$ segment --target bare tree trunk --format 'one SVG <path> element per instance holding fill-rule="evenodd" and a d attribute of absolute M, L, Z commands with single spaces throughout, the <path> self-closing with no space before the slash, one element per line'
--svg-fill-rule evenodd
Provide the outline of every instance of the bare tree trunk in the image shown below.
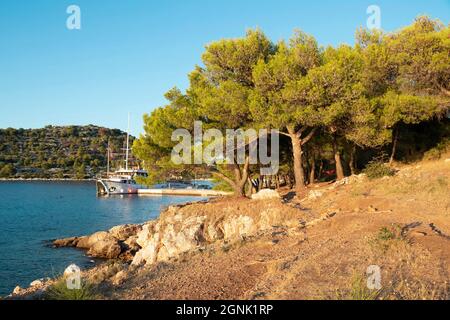
<path fill-rule="evenodd" d="M 333 138 L 333 148 L 335 161 L 336 169 L 336 173 L 337 179 L 338 181 L 344 179 L 345 177 L 343 168 L 342 164 L 341 155 L 338 147 L 336 135 L 334 135 Z"/>
<path fill-rule="evenodd" d="M 315 160 L 313 157 L 312 165 L 310 167 L 310 177 L 309 181 L 310 179 L 310 184 L 314 184 L 315 182 Z"/>
<path fill-rule="evenodd" d="M 247 155 L 245 162 L 243 170 L 242 169 L 242 173 L 238 164 L 234 164 L 235 180 L 236 180 L 235 189 L 235 194 L 236 196 L 245 197 L 245 186 L 246 186 L 249 174 L 248 173 L 249 162 L 249 158 Z"/>
<path fill-rule="evenodd" d="M 323 159 L 322 161 L 321 159 L 319 168 L 318 173 L 318 177 L 319 181 L 321 179 L 324 165 Z"/>
<path fill-rule="evenodd" d="M 234 173 L 234 180 L 228 177 L 224 174 L 220 172 L 212 173 L 225 181 L 234 189 L 235 196 L 245 197 L 246 191 L 246 186 L 249 179 L 249 156 L 246 156 L 245 163 L 242 172 L 239 165 L 235 163 L 227 165 Z"/>
<path fill-rule="evenodd" d="M 350 158 L 349 165 L 351 173 L 351 175 L 355 175 L 356 173 L 356 169 L 355 165 L 356 161 L 356 146 L 357 145 L 353 144 L 352 149 L 350 153 Z"/>
<path fill-rule="evenodd" d="M 303 165 L 302 166 L 303 155 L 301 139 L 298 137 L 297 133 L 293 130 L 289 130 L 289 134 L 291 138 L 291 140 L 293 151 L 294 170 L 295 182 L 295 191 L 299 193 L 302 192 L 305 186 L 305 177 Z"/>
<path fill-rule="evenodd" d="M 399 133 L 399 129 L 397 128 L 395 128 L 394 131 L 392 147 L 391 157 L 390 158 L 389 165 L 392 165 L 395 159 L 396 150 L 397 150 L 398 141 Z"/>

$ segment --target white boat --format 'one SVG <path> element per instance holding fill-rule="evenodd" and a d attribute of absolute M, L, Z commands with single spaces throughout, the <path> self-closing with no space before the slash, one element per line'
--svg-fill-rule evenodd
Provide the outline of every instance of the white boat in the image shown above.
<path fill-rule="evenodd" d="M 130 169 L 128 164 L 129 160 L 129 128 L 130 118 L 128 114 L 128 124 L 126 145 L 125 168 L 115 171 L 114 173 L 110 173 L 110 147 L 108 141 L 107 158 L 107 173 L 105 178 L 98 179 L 96 184 L 97 188 L 97 195 L 114 195 L 137 194 L 139 189 L 145 188 L 144 186 L 137 184 L 136 177 L 148 177 L 147 171 L 140 169 Z"/>
<path fill-rule="evenodd" d="M 136 177 L 142 177 L 144 178 L 148 176 L 147 171 L 139 169 L 121 169 L 107 176 L 106 178 L 97 180 L 97 194 L 102 195 L 116 195 L 133 194 L 137 194 L 139 189 L 145 188 L 144 186 L 140 185 L 136 182 Z"/>

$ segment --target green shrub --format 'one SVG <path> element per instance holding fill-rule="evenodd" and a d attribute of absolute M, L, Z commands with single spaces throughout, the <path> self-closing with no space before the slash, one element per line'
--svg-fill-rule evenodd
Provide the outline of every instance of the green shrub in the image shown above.
<path fill-rule="evenodd" d="M 390 226 L 381 228 L 375 236 L 369 239 L 369 243 L 374 250 L 384 253 L 386 253 L 390 247 L 394 244 L 404 240 L 402 233 L 402 227 L 397 224 L 393 224 Z"/>
<path fill-rule="evenodd" d="M 395 232 L 390 229 L 386 227 L 384 227 L 380 229 L 378 234 L 377 237 L 379 240 L 384 241 L 392 240 L 396 238 Z"/>
<path fill-rule="evenodd" d="M 48 288 L 45 295 L 45 299 L 50 300 L 94 300 L 97 298 L 92 286 L 86 282 L 82 280 L 80 289 L 68 289 L 65 278 L 60 278 L 57 282 Z"/>
<path fill-rule="evenodd" d="M 370 179 L 376 179 L 381 178 L 387 176 L 394 176 L 395 174 L 395 170 L 391 168 L 387 165 L 383 163 L 378 161 L 373 161 L 375 162 L 370 162 L 363 171 L 364 174 Z"/>
<path fill-rule="evenodd" d="M 345 291 L 339 290 L 336 293 L 336 300 L 355 300 L 359 301 L 368 300 L 377 300 L 381 294 L 381 290 L 372 290 L 367 287 L 367 281 L 365 277 L 361 275 L 355 273 L 352 278 L 350 289 Z"/>

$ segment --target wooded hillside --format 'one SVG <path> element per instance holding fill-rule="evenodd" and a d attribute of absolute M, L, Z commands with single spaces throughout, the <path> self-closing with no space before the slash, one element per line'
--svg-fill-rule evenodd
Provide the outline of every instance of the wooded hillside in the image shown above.
<path fill-rule="evenodd" d="M 80 179 L 93 177 L 97 174 L 106 170 L 108 140 L 110 140 L 111 153 L 113 157 L 112 166 L 117 166 L 122 159 L 123 150 L 126 139 L 126 133 L 120 130 L 88 125 L 90 126 L 50 126 L 40 129 L 0 129 L 0 178 L 75 178 Z"/>

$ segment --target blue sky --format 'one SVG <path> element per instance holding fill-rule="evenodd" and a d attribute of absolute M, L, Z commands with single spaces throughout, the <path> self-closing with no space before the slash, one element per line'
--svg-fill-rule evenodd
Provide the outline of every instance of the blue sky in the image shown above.
<path fill-rule="evenodd" d="M 131 113 L 132 133 L 136 135 L 142 131 L 142 114 L 166 103 L 163 94 L 175 85 L 185 90 L 187 83 L 187 75 L 200 60 L 205 44 L 218 39 L 242 36 L 248 28 L 259 27 L 274 41 L 291 37 L 293 29 L 299 28 L 315 36 L 321 45 L 335 45 L 343 42 L 352 44 L 356 28 L 366 25 L 368 5 L 376 4 L 381 8 L 382 28 L 387 31 L 392 31 L 411 23 L 418 14 L 427 14 L 448 24 L 450 20 L 450 0 L 371 0 L 311 1 L 289 0 L 99 0 L 1 0 L 0 7 L 0 128 L 12 127 L 35 128 L 47 125 L 94 124 L 116 128 L 127 129 L 127 112 Z M 67 7 L 73 3 L 81 8 L 81 30 L 70 30 L 66 29 Z"/>

